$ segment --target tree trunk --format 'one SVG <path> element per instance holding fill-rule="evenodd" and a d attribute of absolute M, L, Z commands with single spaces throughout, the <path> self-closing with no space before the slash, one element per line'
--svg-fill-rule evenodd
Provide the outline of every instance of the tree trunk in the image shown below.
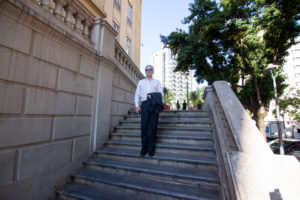
<path fill-rule="evenodd" d="M 268 112 L 267 113 L 263 105 L 261 105 L 254 116 L 255 118 L 256 124 L 259 130 L 265 139 L 266 141 L 266 135 L 265 131 L 266 127 L 265 128 L 264 118 L 267 116 Z"/>

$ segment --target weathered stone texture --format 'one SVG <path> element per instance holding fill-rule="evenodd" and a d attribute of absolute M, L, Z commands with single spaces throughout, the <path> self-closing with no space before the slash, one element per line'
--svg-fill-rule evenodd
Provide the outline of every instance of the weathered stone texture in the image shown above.
<path fill-rule="evenodd" d="M 54 139 L 59 139 L 66 138 L 83 135 L 86 135 L 90 133 L 90 126 L 91 118 L 89 117 L 58 117 L 54 119 L 54 125 L 53 129 L 54 133 Z"/>
<path fill-rule="evenodd" d="M 10 64 L 11 56 L 11 50 L 5 47 L 0 46 L 0 59 L 1 63 L 0 70 L 0 79 L 2 79 L 6 80 L 8 77 Z"/>
<path fill-rule="evenodd" d="M 14 175 L 15 157 L 16 152 L 14 151 L 8 151 L 6 152 L 0 152 L 0 169 L 1 175 L 0 182 L 0 186 L 3 185 L 7 184 L 13 181 Z"/>
<path fill-rule="evenodd" d="M 120 81 L 119 86 L 121 89 L 133 92 L 135 91 L 135 86 L 131 84 L 127 81 L 123 80 L 125 79 L 120 78 Z"/>
<path fill-rule="evenodd" d="M 81 73 L 92 78 L 94 78 L 96 75 L 97 71 L 97 67 L 96 63 L 93 62 L 87 58 L 83 56 L 81 56 L 80 61 L 80 73 Z"/>
<path fill-rule="evenodd" d="M 20 179 L 28 178 L 36 175 L 45 171 L 57 168 L 64 165 L 71 161 L 72 149 L 72 141 L 62 141 L 64 142 L 59 142 L 51 144 L 42 145 L 37 147 L 32 147 L 22 150 L 21 156 L 20 167 Z"/>
<path fill-rule="evenodd" d="M 25 26 L 18 23 L 12 19 L 9 18 L 1 14 L 0 15 L 0 25 L 1 23 L 0 30 L 0 44 L 8 47 L 28 54 L 30 50 L 30 46 L 32 34 L 31 30 Z"/>
<path fill-rule="evenodd" d="M 69 69 L 73 71 L 79 72 L 79 55 L 77 52 L 67 48 L 48 38 L 39 34 L 36 34 L 35 37 L 33 49 L 33 56 L 49 62 Z"/>
<path fill-rule="evenodd" d="M 27 117 L 28 118 L 22 117 L 12 117 L 10 118 L 0 117 L 0 148 L 13 146 L 33 143 L 45 141 L 50 141 L 51 122 L 51 118 L 46 118 L 48 117 L 43 118 Z"/>
<path fill-rule="evenodd" d="M 126 92 L 126 101 L 125 102 L 129 104 L 133 104 L 134 102 L 134 93 L 128 92 Z"/>
<path fill-rule="evenodd" d="M 48 90 L 37 89 L 29 88 L 31 89 L 27 89 L 27 104 L 25 109 L 26 109 L 27 114 L 74 114 L 75 112 L 75 96 L 70 94 L 67 94 L 59 92 L 48 91 Z"/>
<path fill-rule="evenodd" d="M 93 99 L 91 97 L 87 97 L 79 96 L 77 98 L 77 114 L 83 114 L 88 115 L 92 114 L 92 105 Z"/>
<path fill-rule="evenodd" d="M 94 84 L 93 83 L 93 79 L 88 78 L 80 75 L 79 74 L 76 78 L 75 88 L 75 92 L 81 94 L 83 94 L 91 96 L 93 95 L 93 88 Z"/>
<path fill-rule="evenodd" d="M 125 91 L 120 89 L 120 88 L 113 87 L 112 92 L 112 100 L 115 101 L 124 102 L 126 98 L 126 93 Z"/>
<path fill-rule="evenodd" d="M 91 136 L 87 136 L 83 137 L 75 139 L 76 142 L 75 147 L 75 155 L 74 159 L 76 160 L 83 159 L 89 156 L 90 137 Z"/>
<path fill-rule="evenodd" d="M 118 115 L 118 103 L 116 102 L 112 102 L 111 107 L 111 114 L 112 116 L 117 115 Z"/>
<path fill-rule="evenodd" d="M 24 88 L 19 86 L 4 84 L 0 83 L 0 113 L 19 114 L 22 112 L 22 107 L 24 91 Z"/>
<path fill-rule="evenodd" d="M 44 62 L 38 60 L 23 54 L 13 52 L 12 57 L 9 76 L 8 77 L 9 80 L 11 80 L 22 83 L 44 87 L 50 88 L 54 89 L 56 85 L 57 67 L 51 64 Z"/>

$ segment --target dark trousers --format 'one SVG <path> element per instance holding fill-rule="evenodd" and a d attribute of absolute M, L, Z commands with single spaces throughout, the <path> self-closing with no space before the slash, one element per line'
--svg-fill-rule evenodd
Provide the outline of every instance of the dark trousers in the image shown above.
<path fill-rule="evenodd" d="M 142 147 L 142 151 L 147 152 L 145 151 L 152 152 L 153 152 L 155 147 L 155 141 L 157 125 L 158 117 L 159 113 L 153 112 L 149 112 L 150 104 L 149 100 L 145 101 L 143 101 L 141 105 L 141 137 Z"/>

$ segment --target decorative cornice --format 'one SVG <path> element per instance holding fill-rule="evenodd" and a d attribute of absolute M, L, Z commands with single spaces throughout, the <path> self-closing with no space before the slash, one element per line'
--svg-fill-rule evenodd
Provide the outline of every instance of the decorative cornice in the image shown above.
<path fill-rule="evenodd" d="M 90 14 L 91 14 L 95 17 L 107 18 L 105 17 L 107 17 L 107 13 L 105 11 L 94 4 L 93 1 L 89 0 L 84 0 L 98 15 L 96 15 L 87 8 L 82 2 L 83 1 L 77 0 L 79 4 L 87 10 L 88 10 Z"/>
<path fill-rule="evenodd" d="M 84 40 L 84 38 L 79 36 L 76 32 L 67 26 L 57 18 L 51 15 L 30 1 L 26 4 L 19 0 L 9 0 L 1 3 L 0 8 L 4 14 L 17 21 L 20 21 L 24 25 L 32 29 L 38 33 L 41 33 L 52 39 L 57 41 L 64 46 L 68 45 L 82 53 L 86 56 L 97 60 L 98 55 L 97 51 L 93 49 L 92 43 L 88 40 Z"/>

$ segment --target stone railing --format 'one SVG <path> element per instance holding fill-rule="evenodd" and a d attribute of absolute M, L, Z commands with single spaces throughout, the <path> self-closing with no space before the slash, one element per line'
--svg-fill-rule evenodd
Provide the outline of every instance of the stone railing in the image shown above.
<path fill-rule="evenodd" d="M 73 30 L 76 34 L 77 36 L 81 37 L 81 39 L 90 44 L 92 44 L 91 37 L 91 29 L 92 31 L 94 17 L 91 15 L 81 6 L 76 1 L 72 0 L 31 0 L 32 2 L 41 7 L 47 12 L 48 12 L 50 16 L 52 15 L 68 27 L 69 27 L 69 30 Z M 27 6 L 28 2 L 24 0 L 25 4 L 27 2 Z"/>
<path fill-rule="evenodd" d="M 283 197 L 279 199 L 296 199 L 300 194 L 299 189 L 293 186 L 300 184 L 300 166 L 295 157 L 287 156 L 274 155 L 255 124 L 238 99 L 226 81 L 215 81 L 212 86 L 208 86 L 205 90 L 204 96 L 205 102 L 202 108 L 210 112 L 213 134 L 215 141 L 217 158 L 219 167 L 219 173 L 224 199 L 238 200 L 255 199 L 269 199 L 273 200 L 275 195 Z"/>
<path fill-rule="evenodd" d="M 119 67 L 121 71 L 126 72 L 124 73 L 130 76 L 136 84 L 140 79 L 144 78 L 143 74 L 140 71 L 137 67 L 133 62 L 126 52 L 116 40 L 115 45 L 115 58 L 118 63 L 118 67 Z"/>

